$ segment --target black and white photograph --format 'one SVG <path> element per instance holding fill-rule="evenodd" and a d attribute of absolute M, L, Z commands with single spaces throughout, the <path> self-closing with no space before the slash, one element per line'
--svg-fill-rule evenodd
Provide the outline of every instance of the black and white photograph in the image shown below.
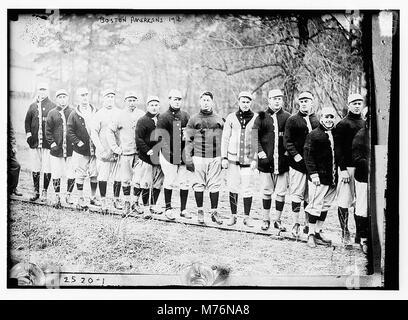
<path fill-rule="evenodd" d="M 7 196 L 7 288 L 127 288 L 184 288 L 369 289 L 398 289 L 399 247 L 398 174 L 399 126 L 399 46 L 400 10 L 175 10 L 95 9 L 8 9 Z"/>

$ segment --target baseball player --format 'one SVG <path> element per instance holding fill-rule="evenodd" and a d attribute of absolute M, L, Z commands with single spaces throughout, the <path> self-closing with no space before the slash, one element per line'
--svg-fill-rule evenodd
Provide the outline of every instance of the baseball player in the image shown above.
<path fill-rule="evenodd" d="M 361 112 L 363 108 L 363 97 L 359 94 L 350 94 L 348 98 L 348 112 L 345 118 L 339 121 L 333 131 L 336 149 L 335 148 L 336 161 L 339 167 L 339 173 L 338 196 L 337 200 L 338 208 L 338 216 L 342 232 L 342 237 L 345 243 L 350 242 L 350 234 L 348 228 L 348 224 L 349 208 L 355 208 L 355 181 L 354 177 L 355 169 L 352 159 L 352 141 L 357 132 L 364 127 L 365 122 L 361 116 Z"/>
<path fill-rule="evenodd" d="M 125 216 L 131 212 L 131 183 L 133 175 L 133 166 L 137 159 L 136 150 L 136 125 L 139 118 L 143 116 L 144 112 L 136 107 L 138 100 L 136 92 L 131 91 L 125 92 L 125 108 L 119 111 L 108 126 L 106 134 L 107 141 L 110 148 L 114 155 L 119 158 L 119 174 L 125 200 L 124 211 Z"/>
<path fill-rule="evenodd" d="M 179 90 L 172 89 L 168 94 L 169 100 L 169 109 L 165 112 L 159 115 L 157 124 L 156 137 L 161 142 L 160 164 L 164 175 L 163 188 L 164 186 L 165 209 L 165 214 L 168 219 L 175 220 L 174 211 L 171 205 L 172 190 L 180 188 L 180 216 L 186 218 L 191 218 L 191 214 L 186 209 L 189 185 L 190 185 L 191 174 L 186 168 L 183 155 L 185 143 L 184 130 L 189 120 L 189 116 L 187 112 L 181 110 L 182 100 L 182 96 Z"/>
<path fill-rule="evenodd" d="M 71 197 L 75 182 L 75 176 L 72 163 L 71 164 L 73 149 L 72 143 L 69 139 L 67 121 L 73 109 L 68 103 L 69 99 L 68 91 L 61 89 L 56 92 L 56 102 L 57 106 L 48 113 L 45 131 L 47 141 L 50 146 L 50 158 L 51 172 L 53 179 L 53 185 L 56 197 L 55 203 L 52 205 L 56 208 L 61 208 L 60 192 L 61 182 L 61 178 L 63 175 L 67 177 L 67 191 L 65 201 L 68 204 L 72 204 Z"/>
<path fill-rule="evenodd" d="M 328 211 L 335 200 L 337 179 L 334 151 L 335 147 L 332 132 L 334 125 L 336 112 L 333 108 L 323 107 L 321 110 L 320 125 L 307 135 L 304 147 L 304 160 L 307 170 L 309 189 L 309 202 L 305 210 L 308 215 L 309 226 L 308 235 L 308 246 L 312 248 L 316 247 L 316 244 L 331 244 L 331 241 L 324 238 L 321 233 L 323 224 L 327 216 Z"/>
<path fill-rule="evenodd" d="M 298 237 L 300 233 L 300 228 L 299 217 L 301 202 L 304 201 L 304 207 L 307 207 L 307 187 L 306 168 L 303 157 L 303 151 L 306 135 L 319 125 L 319 121 L 313 112 L 314 100 L 313 94 L 308 91 L 303 91 L 298 95 L 299 111 L 288 119 L 286 123 L 284 138 L 284 144 L 286 149 L 289 154 L 289 191 L 292 201 L 292 211 L 294 219 L 294 224 L 292 230 L 292 234 L 296 237 Z M 305 227 L 305 232 L 308 230 Z"/>
<path fill-rule="evenodd" d="M 227 186 L 229 190 L 230 202 L 230 206 L 232 215 L 227 225 L 231 226 L 236 223 L 236 218 L 238 197 L 238 193 L 242 191 L 245 219 L 244 217 L 243 224 L 249 227 L 254 227 L 252 220 L 249 216 L 252 204 L 252 188 L 251 184 L 255 167 L 251 165 L 252 161 L 256 155 L 257 142 L 253 140 L 255 136 L 253 130 L 254 123 L 257 116 L 251 109 L 252 99 L 252 95 L 249 91 L 244 91 L 239 94 L 238 99 L 239 108 L 238 111 L 230 113 L 226 119 L 222 136 L 221 150 L 222 162 L 222 168 L 227 169 Z"/>
<path fill-rule="evenodd" d="M 352 160 L 355 167 L 355 174 L 356 206 L 355 212 L 356 232 L 356 242 L 359 242 L 363 252 L 367 254 L 368 248 L 368 231 L 369 229 L 367 204 L 368 182 L 368 168 L 369 150 L 368 125 L 366 120 L 366 125 L 358 131 L 353 140 L 352 147 Z"/>
<path fill-rule="evenodd" d="M 218 206 L 219 192 L 221 185 L 221 141 L 223 125 L 223 119 L 218 115 L 213 112 L 213 94 L 208 91 L 204 91 L 200 96 L 200 112 L 192 116 L 189 120 L 186 131 L 186 164 L 187 170 L 194 172 L 193 187 L 198 213 L 198 223 L 204 223 L 203 199 L 205 189 L 209 190 L 211 206 L 211 219 L 218 224 L 223 224 L 222 220 L 217 211 Z"/>
<path fill-rule="evenodd" d="M 153 164 L 152 157 L 156 157 L 158 160 L 159 147 L 156 147 L 158 142 L 154 138 L 154 131 L 156 127 L 158 119 L 158 112 L 160 108 L 160 99 L 156 96 L 149 96 L 146 101 L 147 105 L 147 112 L 139 120 L 136 127 L 136 141 L 139 157 L 135 167 L 134 184 L 141 188 L 141 192 L 144 208 L 143 210 L 145 219 L 146 218 L 150 217 L 151 213 L 156 214 L 160 214 L 162 213 L 156 205 L 164 179 L 163 173 L 159 164 Z M 149 208 L 149 196 L 151 205 Z"/>
<path fill-rule="evenodd" d="M 8 195 L 23 196 L 17 189 L 18 184 L 19 180 L 19 176 L 21 167 L 17 160 L 16 155 L 16 144 L 15 133 L 10 120 L 9 118 L 9 124 L 8 147 L 8 184 Z"/>
<path fill-rule="evenodd" d="M 34 196 L 30 198 L 30 201 L 36 201 L 40 196 L 40 176 L 42 170 L 43 172 L 43 187 L 41 197 L 41 201 L 46 201 L 48 187 L 51 180 L 50 155 L 50 147 L 45 136 L 45 126 L 48 112 L 56 106 L 48 97 L 48 85 L 45 83 L 39 83 L 37 86 L 36 101 L 30 105 L 25 118 L 25 127 L 26 137 L 30 150 L 30 161 L 32 168 L 32 174 L 34 186 Z"/>
<path fill-rule="evenodd" d="M 96 113 L 96 108 L 89 103 L 89 93 L 87 88 L 79 88 L 77 91 L 77 95 L 79 99 L 79 103 L 69 117 L 67 123 L 67 132 L 69 139 L 73 145 L 73 153 L 72 160 L 75 166 L 75 175 L 78 193 L 79 194 L 78 205 L 77 203 L 79 209 L 87 209 L 83 193 L 84 181 L 88 175 L 90 179 L 91 194 L 90 203 L 92 205 L 100 205 L 96 199 L 97 183 L 97 173 L 96 166 L 95 147 L 90 138 L 90 134 L 92 125 L 92 120 Z"/>
<path fill-rule="evenodd" d="M 119 199 L 121 184 L 119 176 L 119 163 L 118 158 L 111 149 L 108 140 L 108 127 L 113 120 L 118 116 L 120 110 L 115 105 L 115 91 L 111 89 L 103 90 L 102 96 L 103 98 L 103 106 L 95 115 L 91 130 L 91 138 L 96 148 L 97 169 L 98 175 L 98 182 L 101 199 L 101 207 L 102 213 L 106 213 L 109 211 L 108 204 L 106 197 L 107 183 L 110 178 L 114 181 L 113 182 L 114 208 L 119 208 Z"/>
<path fill-rule="evenodd" d="M 283 92 L 279 89 L 275 89 L 268 92 L 268 107 L 266 111 L 260 112 L 255 122 L 254 127 L 257 131 L 258 137 L 258 154 L 254 166 L 257 165 L 260 174 L 263 198 L 263 209 L 264 213 L 262 230 L 267 230 L 270 225 L 270 219 L 271 197 L 274 192 L 276 196 L 275 201 L 275 207 L 274 228 L 284 231 L 286 230 L 281 223 L 281 217 L 284 206 L 288 185 L 288 170 L 289 172 L 288 160 L 283 143 L 283 138 L 286 122 L 290 115 L 289 113 L 283 110 Z"/>

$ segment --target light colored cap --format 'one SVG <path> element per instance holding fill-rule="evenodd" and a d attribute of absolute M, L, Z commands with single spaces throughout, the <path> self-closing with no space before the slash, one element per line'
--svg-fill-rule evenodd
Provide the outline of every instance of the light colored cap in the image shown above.
<path fill-rule="evenodd" d="M 270 90 L 268 94 L 268 97 L 271 98 L 280 96 L 284 96 L 283 92 L 279 89 L 272 89 L 274 90 Z"/>
<path fill-rule="evenodd" d="M 64 95 L 68 96 L 68 92 L 64 89 L 60 89 L 56 92 L 55 97 L 58 97 L 60 95 Z"/>
<path fill-rule="evenodd" d="M 308 99 L 312 100 L 314 99 L 313 95 L 309 92 L 307 91 L 303 91 L 305 92 L 301 92 L 298 98 L 298 100 L 304 99 Z"/>
<path fill-rule="evenodd" d="M 248 91 L 243 91 L 239 93 L 238 99 L 240 99 L 242 97 L 246 97 L 252 100 L 253 99 L 252 94 Z"/>
<path fill-rule="evenodd" d="M 353 93 L 355 94 L 350 94 L 348 97 L 348 104 L 357 100 L 361 100 L 362 101 L 364 100 L 361 94 L 357 93 Z"/>
<path fill-rule="evenodd" d="M 168 95 L 169 99 L 171 97 L 178 98 L 182 98 L 182 95 L 180 91 L 176 89 L 172 89 L 172 91 L 171 89 Z"/>
<path fill-rule="evenodd" d="M 146 99 L 146 104 L 150 103 L 151 101 L 155 101 L 160 102 L 160 100 L 158 96 L 148 96 L 147 101 Z"/>
<path fill-rule="evenodd" d="M 334 108 L 332 107 L 323 107 L 320 112 L 322 116 L 323 115 L 329 115 L 329 114 L 334 116 L 334 117 L 336 116 L 336 112 Z"/>
<path fill-rule="evenodd" d="M 136 99 L 138 99 L 138 96 L 136 92 L 134 91 L 126 91 L 125 94 L 124 99 L 126 99 L 132 97 Z"/>
<path fill-rule="evenodd" d="M 102 96 L 104 97 L 109 94 L 111 94 L 116 95 L 115 91 L 112 89 L 107 89 L 103 91 Z"/>
<path fill-rule="evenodd" d="M 48 91 L 49 87 L 48 83 L 44 82 L 39 82 L 37 85 L 37 89 L 47 89 Z"/>
<path fill-rule="evenodd" d="M 77 89 L 77 95 L 80 95 L 78 96 L 85 94 L 89 94 L 89 93 L 88 89 L 84 87 L 81 87 Z"/>

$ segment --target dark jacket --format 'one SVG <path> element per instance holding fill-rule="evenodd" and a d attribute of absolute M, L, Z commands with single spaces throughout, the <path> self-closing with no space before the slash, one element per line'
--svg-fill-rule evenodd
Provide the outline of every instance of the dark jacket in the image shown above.
<path fill-rule="evenodd" d="M 335 141 L 336 148 L 335 153 L 336 157 L 336 161 L 338 165 L 343 172 L 348 167 L 353 167 L 352 156 L 352 142 L 354 137 L 359 130 L 364 127 L 365 121 L 361 117 L 361 115 L 357 115 L 350 112 L 342 120 L 338 122 L 336 126 L 333 130 L 333 134 Z"/>
<path fill-rule="evenodd" d="M 306 138 L 306 137 L 309 132 L 304 115 L 300 111 L 288 118 L 286 124 L 284 138 L 284 145 L 289 154 L 289 166 L 296 170 L 306 174 L 306 167 L 303 159 L 297 163 L 293 158 L 298 154 L 303 157 L 303 150 Z M 319 122 L 315 114 L 311 114 L 309 118 L 312 129 L 314 129 L 319 126 Z"/>
<path fill-rule="evenodd" d="M 337 181 L 336 165 L 334 161 L 334 146 L 331 146 L 332 142 L 331 143 L 326 129 L 320 124 L 317 128 L 313 130 L 307 135 L 304 150 L 304 160 L 306 165 L 308 178 L 311 181 L 311 175 L 318 173 L 320 183 L 324 185 L 335 186 Z"/>
<path fill-rule="evenodd" d="M 179 109 L 173 109 L 170 107 L 167 111 L 159 115 L 157 124 L 156 137 L 162 144 L 162 151 L 164 158 L 168 161 L 173 164 L 183 164 L 184 154 L 183 156 L 185 146 L 184 129 L 187 125 L 189 118 L 188 113 Z"/>
<path fill-rule="evenodd" d="M 67 122 L 67 133 L 69 141 L 73 144 L 73 150 L 78 153 L 85 156 L 95 156 L 95 147 L 90 138 L 90 123 L 86 123 L 84 116 L 80 110 L 80 106 L 77 106 L 74 110 L 69 116 Z M 91 118 L 86 121 L 90 122 L 92 117 L 96 114 L 96 108 L 90 105 L 91 110 L 90 117 Z M 78 145 L 81 141 L 83 144 L 80 148 Z"/>
<path fill-rule="evenodd" d="M 358 182 L 362 182 L 367 183 L 368 181 L 368 166 L 369 148 L 368 129 L 365 127 L 358 131 L 353 140 L 352 145 L 352 160 L 355 167 L 356 168 L 355 173 L 355 178 Z"/>
<path fill-rule="evenodd" d="M 25 130 L 27 137 L 31 135 L 31 137 L 29 140 L 29 147 L 33 149 L 39 147 L 49 149 L 50 147 L 46 139 L 45 132 L 46 121 L 48 114 L 50 110 L 57 106 L 47 97 L 41 102 L 42 114 L 41 124 L 42 128 L 42 146 L 39 146 L 39 127 L 40 123 L 38 106 L 36 101 L 30 105 L 26 114 L 25 121 Z"/>
<path fill-rule="evenodd" d="M 274 122 L 272 117 L 274 113 L 269 107 L 267 110 L 259 112 L 258 118 L 255 121 L 254 127 L 257 131 L 258 137 L 258 153 L 264 151 L 268 157 L 265 159 L 258 159 L 258 170 L 262 172 L 273 173 L 275 170 L 274 151 L 275 153 L 275 141 L 276 137 L 275 133 Z M 290 116 L 290 114 L 282 109 L 280 109 L 276 114 L 278 125 L 278 137 L 277 135 L 278 143 L 278 156 L 277 160 L 278 166 L 277 170 L 280 174 L 289 170 L 288 161 L 288 156 L 285 154 L 286 152 L 283 141 L 283 137 L 285 129 L 286 122 Z"/>
<path fill-rule="evenodd" d="M 203 158 L 212 158 L 221 156 L 221 146 L 222 132 L 224 123 L 223 118 L 212 112 L 204 112 L 200 110 L 200 112 L 192 116 L 189 120 L 186 130 L 186 163 L 192 163 L 192 155 Z"/>
<path fill-rule="evenodd" d="M 146 163 L 153 164 L 149 155 L 146 153 L 153 148 L 158 142 L 152 135 L 153 132 L 156 128 L 155 116 L 148 112 L 138 120 L 136 127 L 136 144 L 138 152 L 139 158 Z"/>
<path fill-rule="evenodd" d="M 60 112 L 61 108 L 56 107 L 49 112 L 47 117 L 46 126 L 46 135 L 47 141 L 50 146 L 50 155 L 57 157 L 68 157 L 72 156 L 73 148 L 72 144 L 67 133 L 67 121 L 69 116 L 74 109 L 68 105 L 63 112 L 65 121 L 64 122 Z M 66 141 L 66 145 L 64 147 L 64 140 Z"/>

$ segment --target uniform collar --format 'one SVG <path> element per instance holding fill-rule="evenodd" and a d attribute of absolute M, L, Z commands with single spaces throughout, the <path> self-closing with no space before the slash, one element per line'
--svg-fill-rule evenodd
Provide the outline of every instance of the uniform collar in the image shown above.
<path fill-rule="evenodd" d="M 362 119 L 361 114 L 355 114 L 349 111 L 347 115 L 348 118 L 353 119 Z"/>
<path fill-rule="evenodd" d="M 154 114 L 150 113 L 151 112 L 146 112 L 146 116 L 150 118 L 153 118 L 158 116 L 158 113 Z"/>
<path fill-rule="evenodd" d="M 213 114 L 213 110 L 212 109 L 209 111 L 207 111 L 200 109 L 200 112 L 199 113 L 203 115 L 212 115 Z"/>
<path fill-rule="evenodd" d="M 169 107 L 169 111 L 173 113 L 173 114 L 178 113 L 180 112 L 180 108 L 176 109 L 171 107 L 170 105 Z"/>

